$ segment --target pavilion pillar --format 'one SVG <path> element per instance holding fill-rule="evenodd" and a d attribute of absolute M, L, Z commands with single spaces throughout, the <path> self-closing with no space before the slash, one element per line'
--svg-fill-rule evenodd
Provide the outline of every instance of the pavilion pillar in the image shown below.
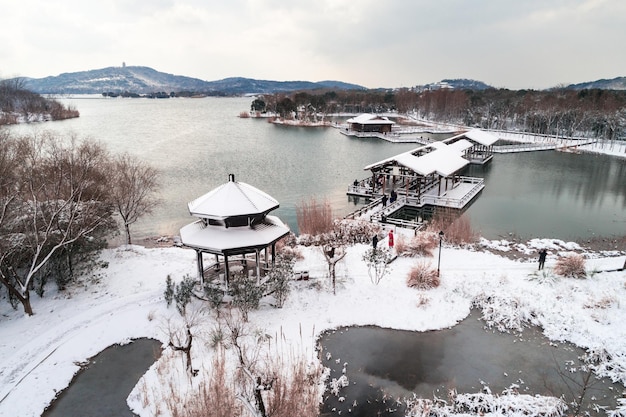
<path fill-rule="evenodd" d="M 225 271 L 225 281 L 228 288 L 229 282 L 229 272 L 228 255 L 226 254 L 224 254 Z"/>
<path fill-rule="evenodd" d="M 256 249 L 255 250 L 256 269 L 256 272 L 257 282 L 260 281 L 261 270 L 260 263 L 260 252 L 258 248 Z"/>
<path fill-rule="evenodd" d="M 276 242 L 275 242 L 273 243 L 272 244 L 272 254 L 271 252 L 272 258 L 272 266 L 275 266 L 276 250 Z"/>
<path fill-rule="evenodd" d="M 201 284 L 204 284 L 204 275 L 203 260 L 202 251 L 200 250 L 196 250 L 197 259 L 198 279 Z"/>

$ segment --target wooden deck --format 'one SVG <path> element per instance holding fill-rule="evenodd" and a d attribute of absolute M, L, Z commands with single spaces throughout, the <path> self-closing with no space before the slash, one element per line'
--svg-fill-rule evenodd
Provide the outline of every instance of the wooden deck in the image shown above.
<path fill-rule="evenodd" d="M 393 214 L 405 207 L 421 209 L 428 206 L 450 208 L 463 211 L 473 201 L 484 188 L 484 182 L 483 178 L 465 177 L 457 177 L 457 181 L 439 194 L 439 183 L 434 183 L 420 193 L 410 191 L 408 196 L 404 190 L 398 189 L 398 199 L 383 208 L 381 196 L 377 196 L 367 205 L 346 216 L 346 218 L 356 218 L 365 216 L 370 221 L 397 225 L 403 227 L 418 229 L 422 226 L 421 222 L 394 218 Z"/>

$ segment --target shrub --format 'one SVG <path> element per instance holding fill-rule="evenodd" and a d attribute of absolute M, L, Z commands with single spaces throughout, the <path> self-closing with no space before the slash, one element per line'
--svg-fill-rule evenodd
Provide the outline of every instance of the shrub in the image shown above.
<path fill-rule="evenodd" d="M 276 302 L 276 307 L 281 309 L 284 304 L 290 291 L 290 282 L 294 272 L 295 257 L 290 252 L 285 257 L 281 252 L 277 257 L 274 266 L 268 271 L 268 281 L 267 283 L 268 289 L 273 295 Z"/>
<path fill-rule="evenodd" d="M 585 278 L 587 274 L 585 268 L 585 261 L 582 255 L 576 254 L 561 257 L 557 261 L 554 270 L 556 274 L 566 277 L 579 278 Z"/>
<path fill-rule="evenodd" d="M 440 284 L 440 279 L 437 272 L 429 263 L 423 262 L 418 262 L 410 271 L 407 280 L 407 286 L 419 289 L 429 289 L 438 287 Z"/>
<path fill-rule="evenodd" d="M 258 308 L 264 291 L 262 287 L 256 282 L 256 278 L 250 277 L 242 273 L 239 273 L 234 276 L 230 284 L 230 294 L 232 297 L 232 303 L 241 313 L 243 320 L 247 322 L 249 312 Z"/>
<path fill-rule="evenodd" d="M 432 251 L 437 247 L 439 243 L 439 239 L 437 233 L 429 232 L 418 232 L 409 242 L 401 252 L 396 244 L 396 249 L 398 253 L 405 253 L 411 256 L 432 256 Z"/>
<path fill-rule="evenodd" d="M 387 267 L 388 263 L 391 261 L 392 257 L 390 250 L 383 248 L 373 249 L 375 248 L 370 248 L 363 254 L 362 259 L 368 267 L 368 274 L 372 282 L 377 285 L 388 272 Z"/>

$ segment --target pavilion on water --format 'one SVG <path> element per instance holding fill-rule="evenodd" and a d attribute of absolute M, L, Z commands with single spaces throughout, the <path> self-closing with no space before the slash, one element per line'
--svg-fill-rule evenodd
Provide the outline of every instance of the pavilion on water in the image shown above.
<path fill-rule="evenodd" d="M 269 195 L 246 183 L 235 181 L 234 174 L 229 174 L 229 181 L 206 194 L 188 203 L 189 213 L 199 219 L 181 228 L 180 235 L 182 245 L 196 250 L 198 279 L 201 283 L 209 276 L 218 276 L 228 283 L 232 273 L 241 273 L 260 278 L 275 259 L 275 243 L 289 233 L 289 229 L 278 217 L 268 214 L 279 207 L 279 203 Z M 214 255 L 215 260 L 205 268 L 204 263 L 204 254 Z M 268 253 L 268 248 L 271 248 L 271 259 Z M 247 257 L 248 254 L 254 254 L 254 258 Z"/>
<path fill-rule="evenodd" d="M 464 210 L 484 188 L 484 180 L 480 178 L 461 176 L 459 172 L 471 162 L 465 157 L 474 145 L 468 140 L 461 137 L 453 142 L 437 141 L 368 165 L 364 169 L 371 172 L 371 177 L 360 181 L 356 180 L 349 188 L 348 194 L 370 198 L 372 202 L 366 209 L 373 208 L 380 204 L 384 195 L 389 204 L 385 204 L 372 215 L 371 220 L 413 227 L 420 223 L 423 215 L 430 213 L 437 207 L 459 210 Z"/>
<path fill-rule="evenodd" d="M 498 137 L 488 132 L 478 129 L 473 129 L 468 131 L 441 141 L 449 145 L 461 140 L 467 140 L 472 146 L 465 151 L 463 156 L 471 163 L 476 164 L 485 164 L 493 158 L 493 145 L 498 141 Z"/>

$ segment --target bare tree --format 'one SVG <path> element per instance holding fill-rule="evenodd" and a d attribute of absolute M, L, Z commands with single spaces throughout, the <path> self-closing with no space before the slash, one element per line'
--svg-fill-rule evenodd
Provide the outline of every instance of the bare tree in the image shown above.
<path fill-rule="evenodd" d="M 20 302 L 28 316 L 33 314 L 30 299 L 30 293 L 35 277 L 60 252 L 83 239 L 91 239 L 94 233 L 104 232 L 111 227 L 112 210 L 107 200 L 106 173 L 108 155 L 103 147 L 93 142 L 87 141 L 79 142 L 74 136 L 64 141 L 52 134 L 46 133 L 39 137 L 27 137 L 18 139 L 12 146 L 19 151 L 21 159 L 13 173 L 14 185 L 9 187 L 3 185 L 2 198 L 3 207 L 12 207 L 4 213 L 0 225 L 0 281 L 7 289 L 11 298 Z"/>
<path fill-rule="evenodd" d="M 158 199 L 154 195 L 158 185 L 158 171 L 154 168 L 128 153 L 124 153 L 116 158 L 114 163 L 112 184 L 111 188 L 112 194 L 112 199 L 117 212 L 122 219 L 127 243 L 132 244 L 131 239 L 130 226 L 138 220 L 142 215 L 151 213 L 154 208 L 158 203 Z"/>

